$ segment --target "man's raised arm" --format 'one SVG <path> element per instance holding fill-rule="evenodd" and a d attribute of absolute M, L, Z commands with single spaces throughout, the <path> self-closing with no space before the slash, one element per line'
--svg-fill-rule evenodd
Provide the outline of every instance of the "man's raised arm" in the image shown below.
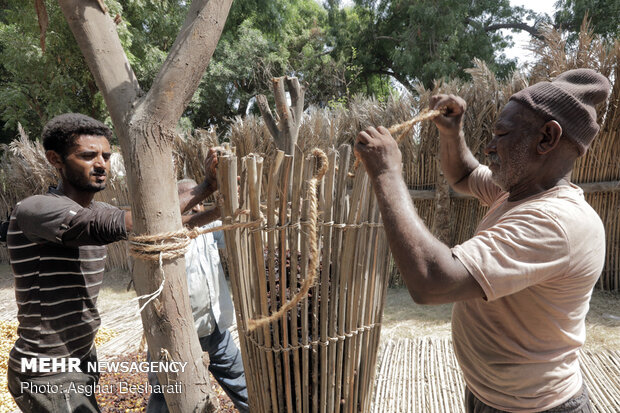
<path fill-rule="evenodd" d="M 442 170 L 449 184 L 455 191 L 466 194 L 471 194 L 469 189 L 468 178 L 472 171 L 478 167 L 479 163 L 466 145 L 463 130 L 463 116 L 466 110 L 466 102 L 458 96 L 441 94 L 430 97 L 430 108 L 435 109 L 446 108 L 446 114 L 438 116 L 432 120 L 439 130 L 440 140 L 440 161 Z"/>

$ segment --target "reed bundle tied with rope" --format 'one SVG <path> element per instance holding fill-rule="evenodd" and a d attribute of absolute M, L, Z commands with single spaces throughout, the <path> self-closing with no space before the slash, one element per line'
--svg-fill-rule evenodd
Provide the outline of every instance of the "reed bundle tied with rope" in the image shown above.
<path fill-rule="evenodd" d="M 347 175 L 353 152 L 348 144 L 337 150 L 313 151 L 306 156 L 298 149 L 294 157 L 279 151 L 266 163 L 261 156 L 249 155 L 240 160 L 242 189 L 237 191 L 237 156 L 224 156 L 219 159 L 218 176 L 225 238 L 227 258 L 249 393 L 250 410 L 264 412 L 337 412 L 368 411 L 370 406 L 384 299 L 388 281 L 389 252 L 380 221 L 379 211 L 366 174 L 362 171 L 353 180 Z M 249 214 L 233 217 L 240 204 L 249 209 Z M 260 227 L 246 228 L 243 223 L 262 221 Z M 231 224 L 240 224 L 232 230 Z"/>

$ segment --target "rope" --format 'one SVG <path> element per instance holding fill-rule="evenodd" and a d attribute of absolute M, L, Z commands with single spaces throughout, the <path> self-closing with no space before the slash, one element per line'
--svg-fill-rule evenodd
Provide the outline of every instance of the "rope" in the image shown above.
<path fill-rule="evenodd" d="M 131 302 L 138 301 L 142 299 L 149 299 L 141 306 L 140 306 L 135 315 L 140 315 L 144 308 L 152 301 L 160 295 L 163 289 L 165 282 L 165 274 L 163 270 L 163 261 L 162 254 L 160 254 L 159 265 L 158 269 L 162 275 L 162 281 L 160 285 L 156 291 L 152 293 L 136 297 L 131 300 Z"/>
<path fill-rule="evenodd" d="M 128 238 L 130 255 L 136 258 L 148 261 L 158 261 L 159 265 L 158 269 L 162 275 L 162 281 L 156 291 L 133 298 L 131 301 L 139 301 L 146 298 L 148 300 L 138 309 L 137 314 L 141 313 L 147 305 L 161 294 L 166 280 L 163 268 L 163 261 L 181 257 L 185 255 L 190 244 L 191 240 L 203 234 L 224 230 L 230 230 L 242 228 L 259 228 L 264 225 L 264 218 L 258 220 L 238 223 L 209 228 L 198 228 L 192 229 L 184 228 L 180 230 L 151 235 L 135 235 Z M 248 210 L 238 210 L 233 215 L 233 217 L 248 213 Z"/>
<path fill-rule="evenodd" d="M 437 109 L 433 109 L 427 108 L 422 111 L 415 117 L 403 123 L 391 126 L 388 130 L 393 135 L 399 134 L 395 139 L 397 143 L 400 143 L 408 134 L 415 124 L 423 121 L 432 119 L 447 112 L 447 108 L 443 107 Z"/>
<path fill-rule="evenodd" d="M 308 182 L 308 198 L 310 202 L 310 209 L 308 225 L 310 229 L 308 237 L 310 248 L 310 260 L 305 279 L 299 291 L 291 300 L 287 302 L 277 311 L 269 316 L 256 319 L 250 319 L 248 322 L 248 330 L 252 331 L 261 326 L 267 325 L 281 317 L 289 310 L 297 305 L 308 294 L 309 290 L 316 281 L 319 256 L 317 237 L 317 227 L 318 207 L 317 188 L 318 184 L 325 174 L 329 163 L 326 155 L 321 149 L 315 148 L 312 153 L 316 158 L 319 163 L 318 169 L 312 178 Z"/>
<path fill-rule="evenodd" d="M 338 224 L 332 221 L 328 222 L 324 222 L 319 225 L 327 227 L 331 227 L 339 229 L 343 229 L 345 230 L 350 228 L 357 229 L 364 227 L 375 228 L 382 228 L 384 224 L 378 223 L 365 221 L 357 224 Z"/>
<path fill-rule="evenodd" d="M 395 139 L 398 144 L 407 136 L 415 124 L 423 121 L 432 119 L 447 112 L 447 107 L 441 107 L 438 109 L 433 109 L 427 108 L 423 110 L 416 116 L 409 120 L 402 123 L 391 126 L 388 130 L 390 134 L 395 135 Z M 356 170 L 361 162 L 360 158 L 356 158 L 353 168 Z"/>
<path fill-rule="evenodd" d="M 167 232 L 151 235 L 134 235 L 129 238 L 130 249 L 130 253 L 133 257 L 145 260 L 160 261 L 160 255 L 162 260 L 167 260 L 184 256 L 188 247 L 192 240 L 203 234 L 224 230 L 232 230 L 242 228 L 260 228 L 264 223 L 264 219 L 262 218 L 254 221 L 236 223 L 208 228 L 196 228 L 190 229 L 186 228 L 176 231 Z M 233 215 L 232 220 L 240 215 L 246 215 L 250 212 L 246 210 L 238 210 Z"/>
<path fill-rule="evenodd" d="M 267 352 L 268 351 L 276 353 L 295 351 L 301 349 L 305 349 L 309 350 L 316 346 L 327 347 L 331 344 L 341 341 L 371 330 L 380 325 L 380 323 L 375 323 L 368 326 L 362 326 L 348 333 L 347 333 L 333 337 L 328 337 L 326 341 L 317 340 L 310 342 L 307 344 L 301 344 L 294 346 L 290 346 L 284 347 L 277 345 L 274 347 L 269 347 L 259 344 L 256 339 L 246 332 L 246 336 L 259 350 Z"/>

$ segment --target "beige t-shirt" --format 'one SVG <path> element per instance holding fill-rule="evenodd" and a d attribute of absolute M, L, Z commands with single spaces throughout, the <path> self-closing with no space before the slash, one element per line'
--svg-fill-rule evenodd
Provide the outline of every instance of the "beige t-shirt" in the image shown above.
<path fill-rule="evenodd" d="M 582 381 L 577 353 L 585 340 L 585 320 L 593 287 L 603 268 L 605 252 L 604 227 L 598 215 L 585 200 L 581 189 L 576 186 L 558 186 L 518 202 L 507 202 L 508 194 L 500 190 L 491 180 L 491 173 L 487 167 L 479 166 L 469 178 L 471 192 L 491 208 L 478 226 L 475 236 L 452 250 L 484 290 L 486 299 L 474 299 L 456 303 L 453 308 L 452 331 L 455 352 L 469 388 L 475 396 L 491 407 L 511 412 L 532 412 L 553 408 L 574 396 L 581 389 Z"/>

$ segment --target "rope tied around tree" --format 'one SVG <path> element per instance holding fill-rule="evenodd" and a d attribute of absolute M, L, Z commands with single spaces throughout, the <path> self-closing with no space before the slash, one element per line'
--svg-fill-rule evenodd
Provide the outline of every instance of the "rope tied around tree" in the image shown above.
<path fill-rule="evenodd" d="M 236 223 L 208 228 L 184 228 L 180 230 L 151 235 L 136 235 L 129 238 L 130 248 L 130 255 L 136 258 L 153 261 L 168 260 L 184 256 L 192 240 L 204 234 L 225 230 L 231 230 L 243 228 L 260 228 L 264 223 L 264 219 L 262 218 L 254 221 Z M 233 219 L 240 215 L 247 215 L 248 210 L 239 210 L 234 214 Z"/>
<path fill-rule="evenodd" d="M 309 208 L 309 220 L 303 223 L 309 227 L 308 239 L 309 249 L 309 263 L 307 269 L 306 276 L 299 290 L 292 299 L 288 301 L 275 312 L 270 315 L 261 318 L 248 320 L 248 330 L 253 331 L 259 327 L 267 325 L 280 318 L 288 311 L 297 306 L 302 299 L 306 297 L 310 289 L 316 283 L 319 257 L 318 244 L 318 204 L 317 187 L 320 182 L 327 171 L 329 163 L 327 156 L 321 149 L 315 148 L 312 152 L 318 163 L 316 171 L 308 182 L 308 193 L 307 197 L 310 203 Z"/>
<path fill-rule="evenodd" d="M 180 230 L 150 235 L 132 235 L 128 240 L 130 246 L 129 251 L 130 255 L 135 258 L 147 261 L 157 261 L 159 264 L 159 270 L 162 275 L 162 281 L 157 290 L 152 293 L 138 296 L 131 301 L 148 300 L 138 309 L 137 314 L 141 313 L 146 306 L 162 293 L 165 282 L 165 274 L 163 270 L 163 260 L 170 260 L 184 256 L 192 240 L 201 235 L 222 230 L 230 230 L 242 228 L 259 228 L 263 226 L 265 221 L 261 213 L 261 218 L 257 220 L 246 222 L 241 222 L 209 228 L 184 228 Z M 233 219 L 240 215 L 247 214 L 248 210 L 238 210 L 233 214 Z"/>
<path fill-rule="evenodd" d="M 261 218 L 253 221 L 235 223 L 209 228 L 183 228 L 179 230 L 150 235 L 136 235 L 129 237 L 128 241 L 130 246 L 129 252 L 131 256 L 147 261 L 157 261 L 162 275 L 162 281 L 158 289 L 152 293 L 139 296 L 133 299 L 138 301 L 142 299 L 148 299 L 138 310 L 139 314 L 152 301 L 162 293 L 165 282 L 165 274 L 163 270 L 163 261 L 178 258 L 184 256 L 192 240 L 203 234 L 224 230 L 232 230 L 244 228 L 259 230 L 265 227 L 265 220 L 261 213 Z M 310 220 L 301 224 L 309 226 L 310 262 L 308 268 L 308 275 L 298 293 L 277 312 L 268 317 L 249 321 L 249 327 L 250 331 L 261 325 L 268 324 L 299 303 L 307 294 L 311 287 L 315 282 L 319 256 L 317 239 L 318 217 L 318 208 L 317 185 L 326 173 L 329 163 L 327 157 L 323 151 L 317 148 L 311 153 L 318 161 L 317 170 L 312 178 L 308 182 L 308 198 L 310 202 Z M 233 215 L 232 220 L 241 215 L 250 213 L 246 210 L 238 210 Z"/>

